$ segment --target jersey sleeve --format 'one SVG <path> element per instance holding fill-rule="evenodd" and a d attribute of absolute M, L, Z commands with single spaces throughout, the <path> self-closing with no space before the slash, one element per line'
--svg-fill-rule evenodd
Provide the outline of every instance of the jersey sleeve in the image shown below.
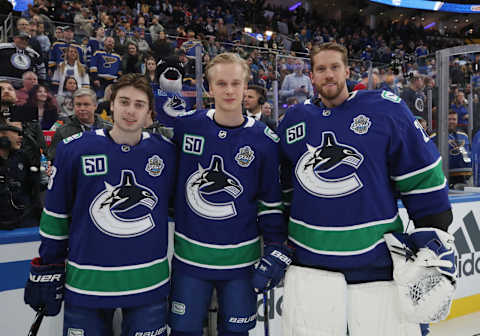
<path fill-rule="evenodd" d="M 264 134 L 270 134 L 266 140 L 265 151 L 262 156 L 262 161 L 260 173 L 259 190 L 257 201 L 257 214 L 258 222 L 265 244 L 274 243 L 283 243 L 287 237 L 287 230 L 286 223 L 283 216 L 283 208 L 279 175 L 279 153 L 278 136 L 266 126 Z"/>
<path fill-rule="evenodd" d="M 45 204 L 40 223 L 40 233 L 41 237 L 40 256 L 43 264 L 63 263 L 67 255 L 67 250 L 69 235 L 70 216 L 74 198 L 75 190 L 75 184 L 73 179 L 75 166 L 73 164 L 74 160 L 70 149 L 71 145 L 66 143 L 70 137 L 59 143 L 56 150 L 56 157 L 52 169 L 52 173 L 49 179 L 46 196 Z"/>
<path fill-rule="evenodd" d="M 434 143 L 403 101 L 401 101 L 390 106 L 385 106 L 389 111 L 391 133 L 388 154 L 389 174 L 396 190 L 399 194 L 410 216 L 414 221 L 425 217 L 446 211 L 451 208 L 448 196 L 448 186 L 442 168 L 442 160 Z"/>

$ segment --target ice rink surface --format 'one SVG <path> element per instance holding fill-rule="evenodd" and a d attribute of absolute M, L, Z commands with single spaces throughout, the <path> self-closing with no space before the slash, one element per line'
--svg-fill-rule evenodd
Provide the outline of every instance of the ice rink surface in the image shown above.
<path fill-rule="evenodd" d="M 430 325 L 430 334 L 427 336 L 480 336 L 480 310 L 478 312 L 448 320 L 433 324 Z"/>

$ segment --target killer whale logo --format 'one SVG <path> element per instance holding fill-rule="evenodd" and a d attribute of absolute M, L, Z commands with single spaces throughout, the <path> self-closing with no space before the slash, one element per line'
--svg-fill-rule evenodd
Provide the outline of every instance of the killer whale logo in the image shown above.
<path fill-rule="evenodd" d="M 105 182 L 105 189 L 97 195 L 91 204 L 89 210 L 90 215 L 95 225 L 103 232 L 109 235 L 117 237 L 125 238 L 137 236 L 145 233 L 152 229 L 155 225 L 151 213 L 158 201 L 158 198 L 152 190 L 137 183 L 134 172 L 129 170 L 121 170 L 121 182 L 115 186 Z"/>
<path fill-rule="evenodd" d="M 218 202 L 211 202 L 205 199 L 205 196 L 224 193 L 229 198 L 235 199 L 241 195 L 243 191 L 243 187 L 239 180 L 225 170 L 223 159 L 220 155 L 213 155 L 209 167 L 205 169 L 198 163 L 198 170 L 193 173 L 188 179 L 186 183 L 186 197 L 189 207 L 197 214 L 202 217 L 216 220 L 220 220 L 234 217 L 237 213 L 235 206 L 234 201 Z"/>
<path fill-rule="evenodd" d="M 165 113 L 171 117 L 175 117 L 182 116 L 186 114 L 186 109 L 187 105 L 184 99 L 176 95 L 167 98 L 164 104 L 163 105 L 163 109 Z"/>
<path fill-rule="evenodd" d="M 295 169 L 295 173 L 299 182 L 306 191 L 316 196 L 330 198 L 341 197 L 355 192 L 363 187 L 362 183 L 356 172 L 340 178 L 327 178 L 321 175 L 334 170 L 341 165 L 347 165 L 352 167 L 358 169 L 362 163 L 364 158 L 362 154 L 353 147 L 338 142 L 334 133 L 330 131 L 322 132 L 322 143 L 317 148 L 307 143 L 307 150 L 298 161 Z"/>

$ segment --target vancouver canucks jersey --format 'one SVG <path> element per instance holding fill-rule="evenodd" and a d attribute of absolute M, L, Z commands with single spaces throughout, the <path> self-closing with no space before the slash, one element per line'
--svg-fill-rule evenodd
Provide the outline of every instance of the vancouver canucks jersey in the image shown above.
<path fill-rule="evenodd" d="M 161 300 L 169 293 L 169 267 L 167 257 L 168 234 L 167 217 L 168 202 L 173 190 L 173 182 L 175 174 L 175 146 L 163 137 L 143 132 L 141 141 L 134 146 L 116 144 L 104 130 L 75 134 L 59 143 L 52 175 L 50 179 L 40 226 L 41 241 L 40 256 L 44 264 L 61 263 L 66 259 L 66 301 L 74 305 L 89 307 L 123 307 L 149 304 Z"/>
<path fill-rule="evenodd" d="M 185 272 L 204 279 L 219 280 L 245 277 L 249 275 L 253 264 L 259 259 L 261 251 L 260 233 L 266 243 L 280 243 L 286 240 L 286 231 L 281 206 L 281 191 L 279 181 L 278 137 L 264 124 L 247 117 L 241 126 L 233 128 L 222 127 L 214 121 L 215 110 L 202 110 L 192 115 L 177 119 L 174 138 L 180 151 L 178 178 L 176 187 L 174 252 L 173 267 L 175 271 Z"/>
<path fill-rule="evenodd" d="M 285 169 L 282 178 L 285 184 L 284 191 L 291 203 L 289 223 L 289 240 L 295 248 L 295 259 L 298 264 L 344 273 L 348 283 L 392 279 L 392 268 L 390 255 L 383 238 L 384 233 L 404 230 L 397 208 L 397 196 L 401 197 L 410 217 L 414 220 L 450 209 L 446 181 L 442 171 L 441 160 L 434 144 L 400 98 L 388 91 L 354 91 L 343 104 L 334 108 L 314 105 L 309 102 L 297 105 L 288 110 L 278 129 L 282 158 L 285 162 Z"/>
<path fill-rule="evenodd" d="M 160 88 L 158 84 L 152 84 L 152 89 L 154 94 L 156 115 L 156 119 L 162 124 L 166 126 L 172 127 L 175 122 L 175 118 L 182 116 L 188 115 L 194 113 L 192 109 L 195 103 L 195 97 L 185 97 L 180 93 L 174 93 L 165 91 Z"/>

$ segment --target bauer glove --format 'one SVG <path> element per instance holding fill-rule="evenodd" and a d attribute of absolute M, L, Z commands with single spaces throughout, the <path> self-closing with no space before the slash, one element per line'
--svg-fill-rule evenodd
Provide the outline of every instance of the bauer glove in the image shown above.
<path fill-rule="evenodd" d="M 65 265 L 41 265 L 41 258 L 36 258 L 32 260 L 29 278 L 26 285 L 24 295 L 24 300 L 26 304 L 30 305 L 33 309 L 37 311 L 43 308 L 46 316 L 56 316 L 60 311 L 63 298 L 65 271 Z"/>
<path fill-rule="evenodd" d="M 264 256 L 256 263 L 252 279 L 253 286 L 256 293 L 260 293 L 266 290 L 269 290 L 274 287 L 280 282 L 284 275 L 287 267 L 291 262 L 292 251 L 287 247 L 271 245 L 266 245 L 264 248 Z"/>

